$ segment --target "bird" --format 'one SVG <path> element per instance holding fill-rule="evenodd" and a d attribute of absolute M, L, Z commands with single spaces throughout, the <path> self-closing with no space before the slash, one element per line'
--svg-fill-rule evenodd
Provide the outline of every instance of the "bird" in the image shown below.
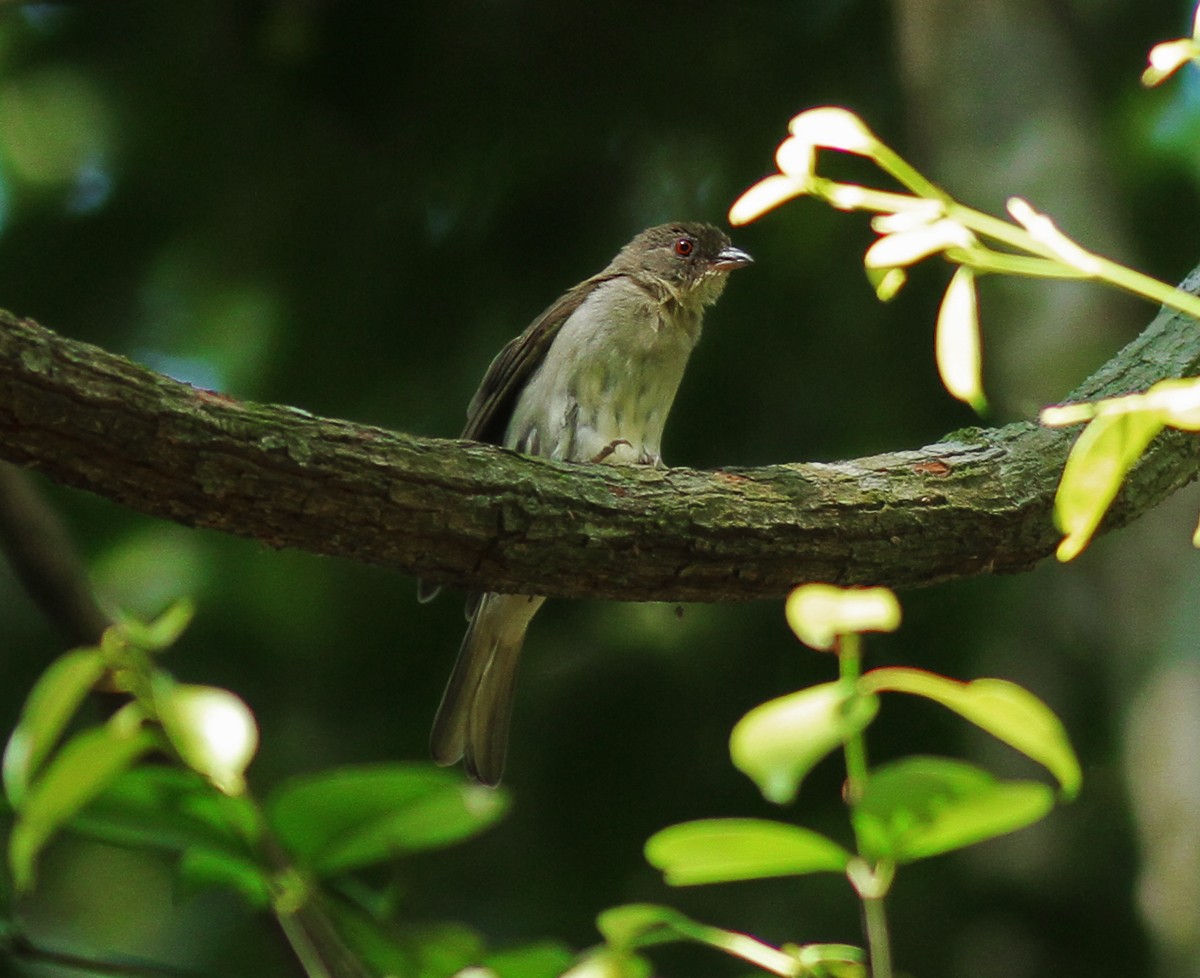
<path fill-rule="evenodd" d="M 469 404 L 463 437 L 561 461 L 662 467 L 661 435 L 691 352 L 699 339 L 704 311 L 723 294 L 729 272 L 753 263 L 750 254 L 732 245 L 725 233 L 709 223 L 679 222 L 653 226 L 634 236 L 604 269 L 565 292 L 495 357 Z M 539 596 L 484 592 L 468 596 L 468 626 L 434 722 L 429 745 L 434 762 L 445 767 L 461 761 L 468 777 L 493 788 L 500 782 L 505 764 L 519 658 L 528 625 L 546 598 Z M 421 580 L 417 596 L 429 601 L 439 589 Z"/>

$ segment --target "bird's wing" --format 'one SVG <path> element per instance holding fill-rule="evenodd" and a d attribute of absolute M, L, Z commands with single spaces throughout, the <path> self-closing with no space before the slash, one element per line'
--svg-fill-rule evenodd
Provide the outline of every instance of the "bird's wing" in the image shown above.
<path fill-rule="evenodd" d="M 602 273 L 585 281 L 562 296 L 501 350 L 489 367 L 468 408 L 467 421 L 461 438 L 497 444 L 501 444 L 517 398 L 529 376 L 544 359 L 549 348 L 562 325 L 600 284 L 618 276 L 610 273 Z"/>
<path fill-rule="evenodd" d="M 565 293 L 528 326 L 525 331 L 508 343 L 493 360 L 468 407 L 466 424 L 461 438 L 501 445 L 517 398 L 528 377 L 542 361 L 561 326 L 579 307 L 598 285 L 618 276 L 614 273 L 602 272 Z M 423 603 L 433 600 L 440 591 L 440 586 L 418 578 L 418 600 Z M 468 600 L 467 617 L 472 618 L 479 595 L 474 595 Z"/>

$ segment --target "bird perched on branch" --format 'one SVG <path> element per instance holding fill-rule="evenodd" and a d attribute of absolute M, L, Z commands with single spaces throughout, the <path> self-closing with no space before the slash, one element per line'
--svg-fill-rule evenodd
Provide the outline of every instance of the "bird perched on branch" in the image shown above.
<path fill-rule="evenodd" d="M 463 437 L 563 461 L 662 465 L 660 444 L 663 428 L 691 352 L 699 338 L 704 311 L 724 292 L 728 272 L 753 261 L 716 227 L 696 222 L 653 226 L 634 237 L 602 271 L 566 292 L 496 356 L 469 406 Z M 504 767 L 519 655 L 527 627 L 545 598 L 486 592 L 468 599 L 469 625 L 432 729 L 432 758 L 445 766 L 462 760 L 469 775 L 483 784 L 497 785 Z M 421 584 L 420 597 L 428 601 L 438 590 Z"/>

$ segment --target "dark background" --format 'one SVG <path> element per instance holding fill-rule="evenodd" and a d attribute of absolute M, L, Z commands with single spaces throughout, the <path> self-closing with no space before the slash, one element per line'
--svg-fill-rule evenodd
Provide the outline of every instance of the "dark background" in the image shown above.
<path fill-rule="evenodd" d="M 731 200 L 766 172 L 793 113 L 825 102 L 853 107 L 889 143 L 964 201 L 998 212 L 1009 193 L 1027 196 L 1084 244 L 1174 282 L 1199 258 L 1196 74 L 1147 93 L 1136 83 L 1150 45 L 1190 30 L 1190 5 L 1178 2 L 765 2 L 210 2 L 111 2 L 0 6 L 0 306 L 207 388 L 420 434 L 454 437 L 490 356 L 565 288 L 594 272 L 638 229 L 671 218 L 722 222 Z M 897 964 L 926 977 L 1200 975 L 1200 814 L 1197 556 L 1190 546 L 1198 495 L 1189 491 L 1134 527 L 1098 543 L 1074 565 L 905 593 L 903 632 L 868 642 L 868 664 L 909 663 L 963 678 L 997 674 L 1027 685 L 1063 715 L 1086 770 L 1082 798 L 1022 834 L 902 870 L 890 904 Z M 728 762 L 729 728 L 757 702 L 833 676 L 833 662 L 797 645 L 777 604 L 675 607 L 551 602 L 528 641 L 506 785 L 516 801 L 504 823 L 457 850 L 401 863 L 373 883 L 393 879 L 403 920 L 464 920 L 500 947 L 548 937 L 587 947 L 597 911 L 630 900 L 670 903 L 703 920 L 777 941 L 861 941 L 856 906 L 844 881 L 822 877 L 671 892 L 640 857 L 645 837 L 676 820 L 726 815 L 790 818 L 848 841 L 836 763 L 820 767 L 793 810 L 773 810 Z M 181 679 L 231 687 L 255 709 L 264 740 L 250 777 L 259 794 L 289 775 L 343 764 L 425 757 L 427 730 L 464 626 L 457 595 L 418 607 L 411 579 L 166 524 L 49 484 L 108 600 L 146 616 L 193 594 L 200 614 L 168 664 Z M 867 222 L 802 200 L 731 236 L 757 258 L 710 315 L 665 436 L 667 462 L 699 468 L 838 458 L 921 445 L 975 419 L 940 390 L 932 362 L 932 323 L 949 271 L 931 262 L 890 306 L 877 303 L 860 267 Z M 49 853 L 43 885 L 22 914 L 45 943 L 103 955 L 117 951 L 228 975 L 290 974 L 272 926 L 220 894 L 173 894 L 169 867 L 134 853 L 66 840 Z M 1153 308 L 1096 288 L 984 281 L 982 307 L 993 424 L 1024 416 L 1064 395 L 1153 316 Z M 872 761 L 919 751 L 971 756 L 1006 774 L 1041 775 L 929 705 L 890 700 L 868 740 Z M 0 569 L 0 718 L 8 730 L 31 683 L 58 650 L 53 632 Z M 740 973 L 714 952 L 665 952 L 655 959 L 667 975 Z"/>

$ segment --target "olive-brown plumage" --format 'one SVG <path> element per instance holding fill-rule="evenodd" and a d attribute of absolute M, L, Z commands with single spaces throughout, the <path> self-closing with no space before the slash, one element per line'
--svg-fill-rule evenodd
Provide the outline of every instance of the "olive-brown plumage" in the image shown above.
<path fill-rule="evenodd" d="M 565 461 L 661 465 L 661 433 L 692 349 L 699 339 L 704 309 L 720 298 L 729 271 L 752 262 L 748 254 L 732 246 L 724 233 L 709 224 L 675 223 L 648 228 L 626 245 L 604 270 L 569 290 L 496 355 L 470 405 L 463 437 Z M 462 760 L 468 773 L 483 784 L 498 784 L 503 770 L 519 655 L 527 626 L 545 598 L 489 593 L 472 596 L 468 602 L 469 625 L 432 729 L 431 748 L 435 762 L 448 765 Z M 421 587 L 421 597 L 427 601 L 437 590 Z"/>

